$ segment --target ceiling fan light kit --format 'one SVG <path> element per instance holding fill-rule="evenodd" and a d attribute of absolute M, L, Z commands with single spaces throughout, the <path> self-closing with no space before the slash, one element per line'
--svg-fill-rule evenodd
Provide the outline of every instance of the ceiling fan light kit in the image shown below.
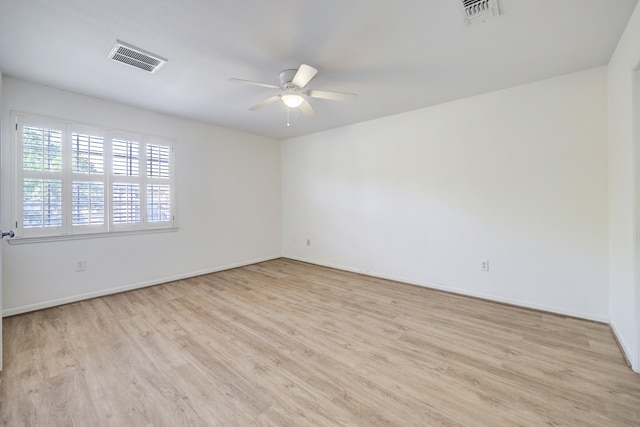
<path fill-rule="evenodd" d="M 274 102 L 280 99 L 287 107 L 287 118 L 289 109 L 299 109 L 305 117 L 312 119 L 316 117 L 315 112 L 306 98 L 316 98 L 343 101 L 349 100 L 355 97 L 356 95 L 348 93 L 314 90 L 303 91 L 303 89 L 317 73 L 317 69 L 303 63 L 298 69 L 289 69 L 281 71 L 279 74 L 280 86 L 267 83 L 258 82 L 234 78 L 231 78 L 230 81 L 274 89 L 281 91 L 279 95 L 270 97 L 255 105 L 248 109 L 254 111 Z M 287 120 L 287 126 L 291 125 Z"/>
<path fill-rule="evenodd" d="M 301 94 L 294 92 L 288 92 L 280 96 L 282 101 L 287 107 L 292 108 L 297 108 L 304 102 L 304 98 Z"/>

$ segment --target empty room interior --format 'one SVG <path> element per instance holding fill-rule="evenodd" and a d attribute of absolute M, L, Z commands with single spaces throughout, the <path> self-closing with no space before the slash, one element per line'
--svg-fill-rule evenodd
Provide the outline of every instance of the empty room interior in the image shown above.
<path fill-rule="evenodd" d="M 0 307 L 0 426 L 640 426 L 640 7 L 637 0 L 401 0 L 396 2 L 288 0 L 148 1 L 0 1 Z"/>

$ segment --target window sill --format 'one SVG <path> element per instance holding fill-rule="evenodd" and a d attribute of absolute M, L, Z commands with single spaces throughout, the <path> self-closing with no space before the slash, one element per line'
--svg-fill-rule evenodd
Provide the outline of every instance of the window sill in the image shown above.
<path fill-rule="evenodd" d="M 60 241 L 79 240 L 116 237 L 134 235 L 139 235 L 178 232 L 179 228 L 177 227 L 173 227 L 169 228 L 156 228 L 140 230 L 136 230 L 112 232 L 87 233 L 81 234 L 34 237 L 16 237 L 6 241 L 11 245 L 18 245 L 36 243 L 43 243 Z"/>

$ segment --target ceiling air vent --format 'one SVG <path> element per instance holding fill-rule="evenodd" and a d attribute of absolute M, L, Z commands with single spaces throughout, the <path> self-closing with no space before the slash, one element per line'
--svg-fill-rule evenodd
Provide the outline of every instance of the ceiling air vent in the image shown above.
<path fill-rule="evenodd" d="M 108 57 L 117 62 L 123 63 L 127 65 L 141 69 L 151 73 L 155 73 L 166 64 L 168 60 L 139 48 L 117 40 L 108 56 Z"/>
<path fill-rule="evenodd" d="M 469 25 L 483 22 L 492 17 L 500 15 L 498 4 L 498 0 L 460 0 L 464 15 L 465 20 Z"/>

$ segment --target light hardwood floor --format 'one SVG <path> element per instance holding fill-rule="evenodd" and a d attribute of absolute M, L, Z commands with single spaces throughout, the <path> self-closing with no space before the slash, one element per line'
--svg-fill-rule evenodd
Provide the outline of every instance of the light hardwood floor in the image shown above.
<path fill-rule="evenodd" d="M 640 426 L 640 378 L 626 366 L 607 325 L 493 303 L 288 260 L 281 259 L 4 319 L 5 370 L 0 374 L 0 422 L 7 426 L 313 426 L 348 425 L 453 426 Z"/>

